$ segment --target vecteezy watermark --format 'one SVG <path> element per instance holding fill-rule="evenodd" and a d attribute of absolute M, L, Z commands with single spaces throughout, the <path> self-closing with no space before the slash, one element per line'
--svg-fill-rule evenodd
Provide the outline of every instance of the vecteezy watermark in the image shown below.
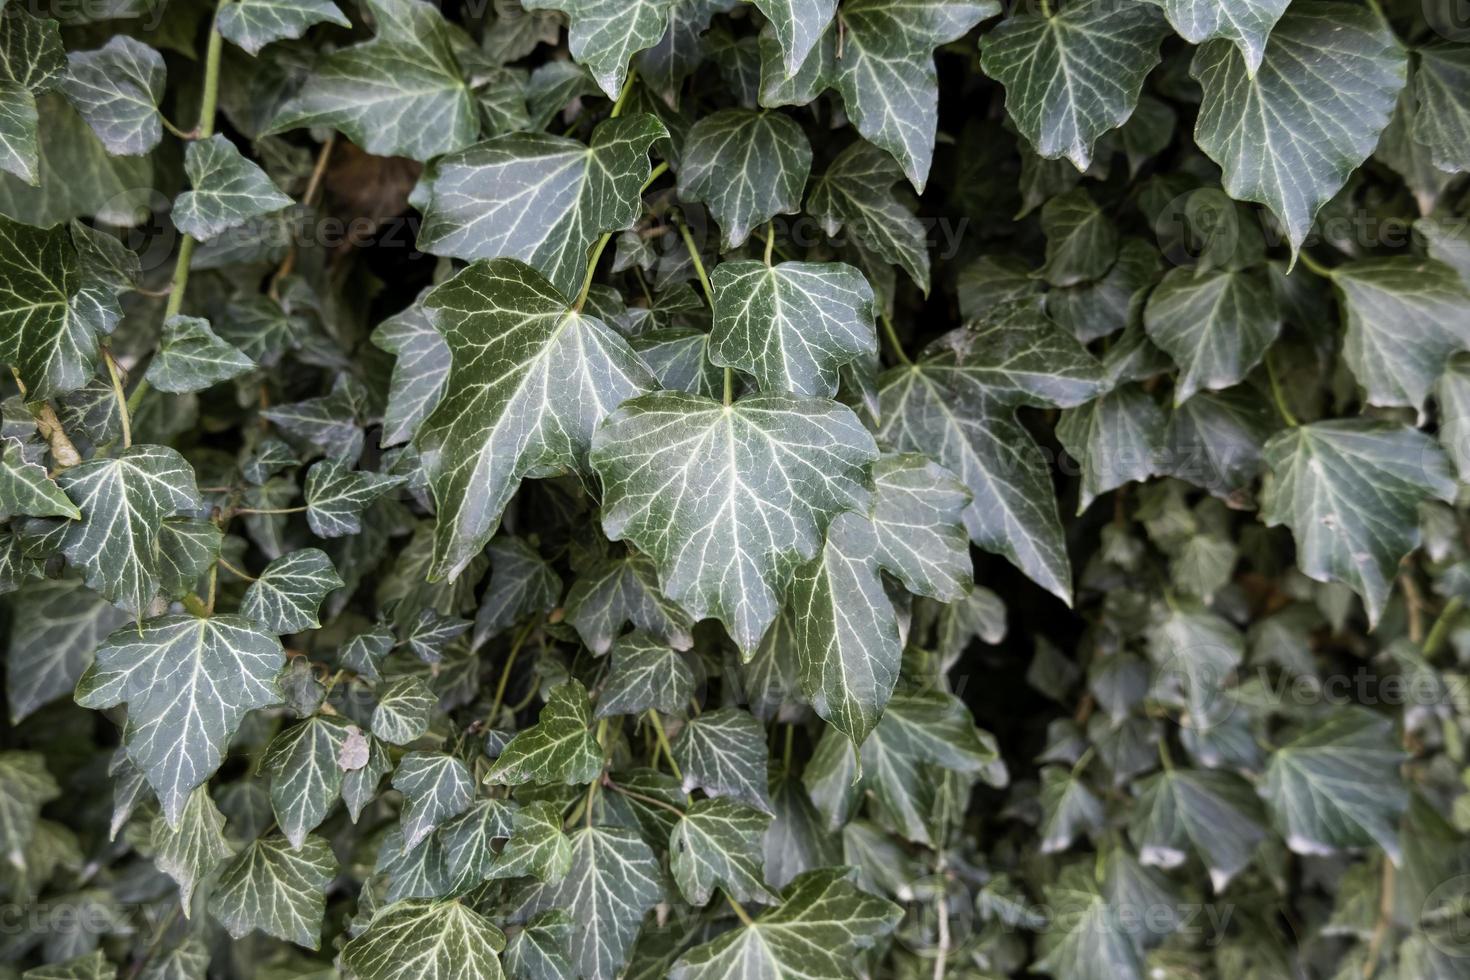
<path fill-rule="evenodd" d="M 143 905 L 121 905 L 102 900 L 78 900 L 70 901 L 42 901 L 23 903 L 0 903 L 0 937 L 28 936 L 48 940 L 81 936 L 127 935 L 135 932 L 154 911 Z"/>
<path fill-rule="evenodd" d="M 1428 893 L 1420 909 L 1419 926 L 1427 941 L 1442 954 L 1455 958 L 1470 958 L 1470 874 L 1459 874 L 1439 884 Z"/>

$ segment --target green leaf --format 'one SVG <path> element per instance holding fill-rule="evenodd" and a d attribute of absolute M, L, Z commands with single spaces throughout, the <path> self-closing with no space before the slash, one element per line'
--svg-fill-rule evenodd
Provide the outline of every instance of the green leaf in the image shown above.
<path fill-rule="evenodd" d="M 577 972 L 589 980 L 611 980 L 620 974 L 646 913 L 662 900 L 659 862 L 646 843 L 630 830 L 608 827 L 586 827 L 571 834 L 572 864 L 567 874 L 556 882 L 529 884 L 512 900 L 525 917 L 549 909 L 564 909 L 573 921 L 570 949 Z"/>
<path fill-rule="evenodd" d="M 443 846 L 445 867 L 453 871 L 456 888 L 479 883 L 491 877 L 497 857 L 493 844 L 495 840 L 504 840 L 512 835 L 513 808 L 506 801 L 480 799 L 475 801 L 461 814 L 445 822 L 438 831 L 438 838 Z M 559 820 L 556 829 L 560 832 Z"/>
<path fill-rule="evenodd" d="M 1337 581 L 1349 586 L 1363 598 L 1371 625 L 1380 619 L 1403 557 L 1420 543 L 1416 508 L 1427 499 L 1453 500 L 1457 489 L 1449 460 L 1429 437 L 1401 425 L 1366 419 L 1347 419 L 1316 423 L 1279 432 L 1263 447 L 1270 474 L 1262 488 L 1261 519 L 1269 526 L 1287 524 L 1296 540 L 1297 565 L 1305 575 L 1319 582 Z"/>
<path fill-rule="evenodd" d="M 1052 285 L 1060 287 L 1072 286 L 1100 278 L 1113 266 L 1118 254 L 1118 233 L 1113 223 L 1084 189 L 1076 188 L 1047 201 L 1042 210 L 1042 226 L 1046 241 L 1046 262 L 1039 274 Z"/>
<path fill-rule="evenodd" d="M 522 0 L 526 10 L 560 10 L 566 14 L 570 22 L 568 41 L 572 56 L 589 69 L 604 93 L 615 100 L 624 86 L 628 63 L 633 55 L 656 44 L 664 34 L 673 0 Z"/>
<path fill-rule="evenodd" d="M 1194 45 L 1217 38 L 1230 41 L 1236 45 L 1245 61 L 1248 75 L 1253 76 L 1260 66 L 1271 30 L 1287 8 L 1287 0 L 1170 0 L 1150 0 L 1161 8 L 1177 33 Z"/>
<path fill-rule="evenodd" d="M 715 616 L 723 622 L 743 652 L 752 653 L 779 610 L 778 596 L 786 583 L 792 561 L 814 558 L 827 522 L 844 508 L 865 509 L 868 497 L 863 470 L 878 455 L 873 440 L 850 410 L 827 401 L 778 395 L 751 396 L 727 407 L 711 399 L 675 392 L 662 392 L 628 400 L 597 430 L 590 459 L 604 483 L 603 528 L 611 540 L 629 540 L 658 564 L 665 592 L 695 620 Z"/>
<path fill-rule="evenodd" d="M 807 396 L 833 396 L 838 388 L 838 368 L 866 354 L 877 354 L 873 291 L 860 271 L 846 264 L 789 262 L 772 266 L 756 261 L 729 261 L 719 264 L 713 272 L 714 322 L 708 359 L 717 366 L 737 368 L 753 376 L 762 391 L 784 391 Z"/>
<path fill-rule="evenodd" d="M 61 790 L 47 769 L 44 757 L 38 753 L 7 750 L 0 753 L 0 806 L 0 846 L 7 862 L 13 865 L 24 863 L 26 851 L 34 837 L 42 805 L 60 797 Z"/>
<path fill-rule="evenodd" d="M 673 753 L 683 775 L 683 787 L 686 794 L 698 787 L 711 796 L 725 796 L 740 800 L 768 813 L 773 810 L 767 788 L 767 751 L 763 727 L 746 711 L 736 708 L 724 708 L 700 714 L 688 722 L 672 743 Z"/>
<path fill-rule="evenodd" d="M 316 548 L 305 548 L 273 561 L 247 589 L 240 607 L 241 614 L 258 622 L 272 633 L 287 634 L 320 628 L 319 610 L 328 593 L 343 587 L 344 583 L 326 554 Z"/>
<path fill-rule="evenodd" d="M 196 588 L 200 579 L 220 557 L 223 535 L 221 527 L 209 520 L 176 517 L 164 520 L 159 528 L 159 575 L 161 593 L 170 598 L 181 598 Z"/>
<path fill-rule="evenodd" d="M 367 762 L 361 767 L 345 772 L 340 795 L 352 820 L 355 824 L 365 808 L 378 797 L 377 790 L 382 777 L 393 770 L 394 765 L 383 743 L 374 737 L 366 736 L 368 745 Z M 352 752 L 352 738 L 350 732 L 348 741 L 344 747 L 346 751 Z"/>
<path fill-rule="evenodd" d="M 638 114 L 605 121 L 594 130 L 590 146 L 577 140 L 537 133 L 515 133 L 482 143 L 438 160 L 430 187 L 430 199 L 418 237 L 418 248 L 431 253 L 465 259 L 514 258 L 533 266 L 563 297 L 575 297 L 585 275 L 589 250 L 602 233 L 630 228 L 641 213 L 641 187 L 650 172 L 648 149 L 668 132 L 652 115 Z M 439 287 L 428 300 L 432 315 L 443 317 L 434 297 L 442 304 L 445 287 Z M 452 329 L 441 319 L 436 321 L 442 334 Z"/>
<path fill-rule="evenodd" d="M 1142 957 L 1134 941 L 1137 923 L 1126 920 L 1124 915 L 1137 912 L 1137 907 L 1125 910 L 1103 894 L 1087 868 L 1073 865 L 1064 869 L 1056 882 L 1044 889 L 1052 921 L 1040 936 L 1040 957 L 1034 964 L 1035 970 L 1061 980 L 1143 980 L 1145 975 Z"/>
<path fill-rule="evenodd" d="M 0 443 L 0 518 L 7 519 L 16 515 L 39 517 L 53 516 L 80 519 L 82 514 L 41 465 L 28 461 L 24 456 L 25 447 L 18 439 L 4 438 Z"/>
<path fill-rule="evenodd" d="M 371 340 L 380 349 L 396 355 L 380 441 L 381 446 L 392 446 L 411 440 L 440 398 L 450 369 L 450 354 L 448 346 L 434 326 L 421 301 L 422 297 L 398 314 L 383 321 L 372 333 Z"/>
<path fill-rule="evenodd" d="M 561 577 L 525 539 L 503 534 L 494 539 L 486 550 L 491 560 L 492 574 L 475 619 L 474 647 L 503 632 L 527 615 L 534 613 L 549 613 L 558 605 L 562 592 Z"/>
<path fill-rule="evenodd" d="M 305 492 L 307 523 L 319 537 L 334 538 L 361 532 L 361 514 L 371 503 L 404 482 L 404 477 L 351 469 L 346 460 L 328 458 L 316 462 L 307 472 Z"/>
<path fill-rule="evenodd" d="M 158 108 L 164 94 L 166 69 L 163 58 L 156 50 L 129 36 L 113 36 L 100 50 L 69 53 L 68 70 L 59 87 L 111 155 L 140 156 L 156 147 L 162 138 L 161 119 Z"/>
<path fill-rule="evenodd" d="M 401 815 L 405 852 L 414 849 L 440 824 L 465 810 L 473 799 L 474 785 L 470 772 L 459 759 L 441 753 L 425 752 L 412 752 L 402 758 L 392 780 L 393 787 L 403 793 L 406 803 Z"/>
<path fill-rule="evenodd" d="M 276 819 L 292 848 L 300 848 L 310 832 L 324 820 L 339 797 L 345 771 L 351 768 L 347 743 L 353 733 L 362 734 L 340 718 L 316 715 L 283 730 L 272 739 L 259 763 L 259 770 L 271 776 L 270 796 Z"/>
<path fill-rule="evenodd" d="M 371 725 L 373 734 L 384 741 L 396 745 L 408 745 L 428 732 L 432 712 L 439 700 L 418 677 L 400 677 L 384 688 L 373 711 Z"/>
<path fill-rule="evenodd" d="M 431 609 L 423 609 L 403 642 L 424 663 L 437 663 L 441 660 L 445 647 L 451 642 L 468 631 L 472 625 L 468 620 L 440 614 Z"/>
<path fill-rule="evenodd" d="M 65 227 L 36 230 L 0 217 L 0 360 L 14 368 L 28 390 L 28 398 L 43 399 L 81 387 L 93 372 L 98 324 L 73 308 L 73 297 L 81 284 L 80 262 Z"/>
<path fill-rule="evenodd" d="M 824 35 L 837 7 L 837 0 L 754 0 L 756 6 L 772 25 L 782 48 L 786 76 L 796 75 L 812 49 Z"/>
<path fill-rule="evenodd" d="M 1128 830 L 1143 863 L 1167 869 L 1181 866 L 1192 849 L 1207 866 L 1215 893 L 1224 890 L 1232 878 L 1247 867 L 1266 835 L 1261 804 L 1252 786 L 1235 774 L 1221 771 L 1169 769 L 1144 781 Z"/>
<path fill-rule="evenodd" d="M 234 850 L 224 835 L 225 820 L 205 786 L 199 786 L 185 796 L 176 820 L 167 820 L 167 810 L 153 821 L 150 841 L 157 869 L 174 879 L 180 889 L 180 906 L 186 918 L 190 915 L 194 891 Z M 160 802 L 164 802 L 164 795 L 159 793 Z"/>
<path fill-rule="evenodd" d="M 518 785 L 526 783 L 579 785 L 589 783 L 601 773 L 603 766 L 603 749 L 588 728 L 592 715 L 586 690 L 578 681 L 570 681 L 553 688 L 536 724 L 516 734 L 505 746 L 487 774 L 486 781 L 493 784 Z"/>
<path fill-rule="evenodd" d="M 505 506 L 523 476 L 576 466 L 589 447 L 593 428 L 617 405 L 654 384 L 627 342 L 597 319 L 568 309 L 565 300 L 538 273 L 514 260 L 499 259 L 474 263 L 450 281 L 436 288 L 425 301 L 456 359 L 443 398 L 420 430 L 418 441 L 438 509 L 433 570 L 436 576 L 455 577 L 491 538 Z"/>
<path fill-rule="evenodd" d="M 567 955 L 570 945 L 572 920 L 563 910 L 553 909 L 531 917 L 522 930 L 512 937 L 506 949 L 504 958 L 506 969 L 515 980 L 572 980 L 576 975 Z"/>
<path fill-rule="evenodd" d="M 1470 290 L 1449 266 L 1435 260 L 1403 256 L 1350 262 L 1332 269 L 1331 277 L 1342 304 L 1347 324 L 1342 356 L 1365 390 L 1369 404 L 1421 408 L 1450 355 L 1470 346 L 1466 325 L 1470 312 Z"/>
<path fill-rule="evenodd" d="M 856 513 L 842 513 L 829 525 L 823 549 L 812 561 L 798 567 L 786 599 L 794 621 L 794 644 L 801 688 L 819 716 L 859 745 L 876 724 L 896 684 L 902 652 L 898 623 L 879 572 L 879 540 L 872 523 Z"/>
<path fill-rule="evenodd" d="M 1200 273 L 1181 268 L 1170 271 L 1150 295 L 1143 319 L 1150 338 L 1180 366 L 1182 373 L 1175 389 L 1175 405 L 1181 405 L 1200 389 L 1217 390 L 1237 384 L 1259 363 L 1279 333 L 1282 324 L 1266 277 L 1255 270 L 1214 270 Z"/>
<path fill-rule="evenodd" d="M 1171 475 L 1207 489 L 1216 496 L 1235 501 L 1248 498 L 1248 489 L 1263 466 L 1262 447 L 1270 432 L 1276 427 L 1272 409 L 1250 389 L 1242 387 L 1219 393 L 1201 393 L 1174 407 L 1165 434 L 1164 470 Z"/>
<path fill-rule="evenodd" d="M 818 221 L 827 235 L 835 237 L 843 230 L 885 262 L 899 265 L 926 296 L 931 282 L 926 228 L 893 191 L 893 184 L 904 175 L 890 156 L 868 142 L 857 140 L 839 154 L 823 174 L 811 181 L 805 210 Z"/>
<path fill-rule="evenodd" d="M 573 859 L 571 843 L 563 832 L 561 810 L 544 799 L 516 809 L 509 839 L 497 857 L 489 878 L 533 877 L 539 881 L 553 883 L 562 879 L 571 868 Z"/>
<path fill-rule="evenodd" d="M 377 666 L 398 642 L 390 629 L 381 625 L 353 637 L 342 647 L 339 657 L 341 664 L 372 684 L 383 680 Z"/>
<path fill-rule="evenodd" d="M 834 980 L 851 976 L 858 953 L 874 946 L 894 929 L 902 915 L 900 907 L 863 891 L 854 884 L 851 869 L 826 868 L 799 875 L 782 893 L 780 906 L 684 954 L 669 973 L 672 980 L 711 980 L 715 978 L 796 976 Z"/>
<path fill-rule="evenodd" d="M 872 474 L 874 489 L 871 519 L 877 538 L 877 563 L 900 580 L 909 592 L 947 602 L 959 601 L 969 590 L 973 579 L 968 537 L 962 516 L 970 501 L 970 493 L 956 476 L 919 453 L 886 453 L 874 464 Z"/>
<path fill-rule="evenodd" d="M 1273 29 L 1259 68 L 1252 77 L 1246 58 L 1232 42 L 1214 39 L 1197 49 L 1190 72 L 1204 90 L 1194 136 L 1201 149 L 1223 169 L 1223 187 L 1233 198 L 1267 205 L 1283 225 L 1294 256 L 1307 236 L 1317 212 L 1343 185 L 1351 172 L 1369 156 L 1387 123 L 1406 76 L 1406 55 L 1378 13 L 1370 8 L 1343 3 L 1306 0 L 1289 8 Z"/>
<path fill-rule="evenodd" d="M 505 945 L 505 935 L 489 920 L 457 900 L 441 901 L 415 899 L 395 903 L 378 910 L 364 931 L 342 949 L 342 962 L 352 976 L 361 980 L 422 980 L 433 977 L 460 977 L 478 980 L 500 980 L 503 976 L 497 954 Z"/>
<path fill-rule="evenodd" d="M 12 616 L 6 665 L 6 688 L 11 720 L 16 725 L 41 707 L 71 692 L 93 657 L 93 653 L 106 635 L 126 621 L 126 616 L 75 578 L 32 581 L 21 588 L 9 605 Z"/>
<path fill-rule="evenodd" d="M 237 941 L 254 930 L 315 950 L 319 947 L 328 886 L 337 874 L 337 861 L 328 843 L 320 837 L 307 837 L 301 847 L 291 847 L 283 836 L 274 835 L 253 841 L 225 866 L 209 902 L 209 911 Z"/>
<path fill-rule="evenodd" d="M 1084 405 L 1066 410 L 1058 421 L 1056 434 L 1063 447 L 1081 466 L 1082 483 L 1077 512 L 1082 514 L 1098 496 L 1130 482 L 1146 480 L 1157 472 L 1164 454 L 1164 441 L 1167 422 L 1162 410 L 1140 384 L 1125 384 Z"/>
<path fill-rule="evenodd" d="M 360 457 L 364 437 L 358 416 L 368 395 L 361 383 L 349 374 L 340 374 L 327 395 L 265 409 L 261 415 L 285 433 L 315 446 L 333 460 L 350 461 Z"/>
<path fill-rule="evenodd" d="M 1104 386 L 1101 365 L 1071 337 L 1024 301 L 996 308 L 989 317 L 947 338 L 953 342 L 914 365 L 892 369 L 880 378 L 881 436 L 901 452 L 923 452 L 956 474 L 973 494 L 963 516 L 972 541 L 984 549 L 1003 555 L 1045 589 L 1070 602 L 1071 578 L 1050 478 L 1032 437 L 1013 415 L 1016 404 L 1073 407 L 1095 396 Z"/>
<path fill-rule="evenodd" d="M 59 473 L 58 482 L 83 513 L 82 519 L 67 526 L 61 546 L 71 561 L 84 572 L 89 585 L 136 616 L 143 614 L 160 589 L 160 526 L 165 518 L 201 507 L 192 469 L 177 451 L 159 446 L 134 446 L 111 458 L 94 458 Z"/>
<path fill-rule="evenodd" d="M 300 92 L 280 107 L 266 134 L 313 126 L 333 126 L 369 154 L 404 157 L 422 161 L 468 146 L 478 135 L 478 109 L 453 52 L 457 30 L 449 25 L 435 6 L 422 0 L 364 0 L 377 28 L 374 39 L 338 50 L 319 59 Z"/>
<path fill-rule="evenodd" d="M 35 186 L 39 184 L 40 149 L 38 132 L 39 116 L 37 96 L 65 82 L 67 66 L 58 24 L 54 20 L 33 16 L 21 7 L 10 7 L 0 21 L 0 168 Z"/>
<path fill-rule="evenodd" d="M 1306 855 L 1334 854 L 1345 848 L 1379 846 L 1397 863 L 1400 859 L 1398 821 L 1407 807 L 1408 799 L 1398 770 L 1404 757 L 1394 733 L 1392 719 L 1356 706 L 1341 706 L 1273 752 L 1261 792 L 1269 807 L 1276 828 L 1293 852 Z"/>
<path fill-rule="evenodd" d="M 158 390 L 173 393 L 184 393 L 202 390 L 255 369 L 255 363 L 240 351 L 219 337 L 211 328 L 209 321 L 197 317 L 174 315 L 165 322 L 158 353 L 148 366 L 145 378 Z"/>
<path fill-rule="evenodd" d="M 1413 92 L 1417 105 L 1412 134 L 1414 141 L 1428 148 L 1434 166 L 1444 172 L 1462 172 L 1470 170 L 1470 93 L 1470 50 L 1463 44 L 1438 41 L 1415 48 L 1419 58 L 1413 80 Z"/>
<path fill-rule="evenodd" d="M 222 36 L 252 55 L 258 54 L 262 48 L 274 41 L 301 38 L 312 25 L 325 22 L 348 28 L 352 24 L 331 0 L 238 0 L 222 6 L 218 12 L 217 28 Z"/>
<path fill-rule="evenodd" d="M 981 68 L 1005 86 L 1007 111 L 1018 128 L 1043 159 L 1068 158 L 1079 171 L 1086 171 L 1092 163 L 1094 145 L 1103 134 L 1124 124 L 1137 108 L 1143 80 L 1159 61 L 1159 44 L 1168 31 L 1156 9 L 1143 4 L 1118 5 L 1102 0 L 1081 0 L 1063 5 L 1055 15 L 1045 7 L 1040 14 L 1027 13 L 1009 18 L 981 38 Z"/>
<path fill-rule="evenodd" d="M 660 590 L 656 567 L 651 559 L 639 552 L 601 560 L 578 577 L 568 592 L 564 606 L 566 620 L 576 629 L 584 644 L 598 656 L 607 653 L 626 622 L 678 650 L 688 649 L 693 643 L 691 618 Z"/>
<path fill-rule="evenodd" d="M 33 968 L 20 975 L 23 980 L 115 980 L 118 972 L 101 950 L 95 950 L 89 953 L 62 961 Z"/>
<path fill-rule="evenodd" d="M 254 218 L 292 205 L 292 199 L 279 191 L 261 168 L 245 158 L 227 137 L 217 134 L 206 140 L 197 140 L 189 144 L 185 156 L 185 171 L 192 189 L 180 194 L 174 201 L 172 218 L 179 230 L 200 241 L 207 241 Z"/>
<path fill-rule="evenodd" d="M 721 798 L 696 801 L 674 827 L 669 842 L 671 872 L 684 898 L 696 907 L 708 904 L 717 886 L 736 900 L 769 902 L 773 899 L 763 882 L 762 841 L 772 818 L 770 814 Z"/>
<path fill-rule="evenodd" d="M 1470 354 L 1461 353 L 1450 359 L 1434 390 L 1434 396 L 1441 413 L 1440 443 L 1454 464 L 1461 483 L 1470 483 Z"/>
<path fill-rule="evenodd" d="M 596 715 L 599 719 L 620 714 L 637 714 L 651 709 L 667 714 L 679 714 L 689 703 L 694 693 L 695 677 L 684 655 L 639 629 L 616 639 L 611 648 L 611 666 L 597 704 Z"/>
<path fill-rule="evenodd" d="M 753 229 L 776 215 L 798 213 L 813 158 L 807 137 L 795 121 L 781 113 L 730 108 L 704 117 L 692 127 L 684 145 L 682 164 L 678 173 L 678 192 L 681 200 L 706 203 L 722 230 L 721 242 L 725 249 L 734 249 L 745 241 Z"/>
<path fill-rule="evenodd" d="M 85 707 L 104 708 L 126 703 L 129 715 L 123 738 L 130 758 L 148 777 L 170 826 L 177 826 L 191 790 L 209 778 L 222 762 L 225 748 L 250 710 L 280 703 L 282 696 L 275 682 L 286 657 L 280 643 L 249 620 L 233 614 L 204 619 L 183 615 L 169 615 L 146 620 L 136 628 L 126 626 L 113 633 L 97 651 L 95 664 L 85 672 L 77 688 L 76 701 Z"/>

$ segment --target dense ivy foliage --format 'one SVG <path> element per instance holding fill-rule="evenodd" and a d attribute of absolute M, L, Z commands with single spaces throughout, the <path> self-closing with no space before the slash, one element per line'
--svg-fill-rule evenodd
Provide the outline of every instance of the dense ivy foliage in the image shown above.
<path fill-rule="evenodd" d="M 996 0 L 210 0 L 0 0 L 0 361 L 4 361 L 0 544 L 7 719 L 0 726 L 0 980 L 322 980 L 1002 978 L 1129 980 L 1470 977 L 1470 614 L 1470 25 L 1456 0 L 1045 0 L 1004 10 Z"/>

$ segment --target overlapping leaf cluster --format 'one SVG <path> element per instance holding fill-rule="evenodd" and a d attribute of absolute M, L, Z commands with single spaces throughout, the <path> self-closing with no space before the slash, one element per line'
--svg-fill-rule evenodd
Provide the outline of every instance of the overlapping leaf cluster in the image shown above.
<path fill-rule="evenodd" d="M 440 7 L 421 0 L 252 0 L 19 4 L 0 5 L 0 359 L 7 367 L 0 462 L 0 563 L 8 717 L 0 731 L 0 978 L 801 978 L 1051 976 L 1059 980 L 1468 976 L 1470 639 L 1470 31 L 1438 0 L 1055 0 L 1003 10 L 994 0 L 507 0 Z"/>

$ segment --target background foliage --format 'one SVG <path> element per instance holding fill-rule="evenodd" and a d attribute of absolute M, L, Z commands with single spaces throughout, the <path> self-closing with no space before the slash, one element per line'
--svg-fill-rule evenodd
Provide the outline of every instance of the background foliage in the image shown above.
<path fill-rule="evenodd" d="M 803 978 L 1051 976 L 1059 979 L 1470 977 L 1467 777 L 1470 403 L 1470 24 L 1451 0 L 1057 0 L 1003 11 L 994 0 L 362 0 L 7 0 L 0 18 L 0 357 L 8 366 L 0 469 L 0 578 L 8 635 L 0 773 L 0 978 Z"/>

